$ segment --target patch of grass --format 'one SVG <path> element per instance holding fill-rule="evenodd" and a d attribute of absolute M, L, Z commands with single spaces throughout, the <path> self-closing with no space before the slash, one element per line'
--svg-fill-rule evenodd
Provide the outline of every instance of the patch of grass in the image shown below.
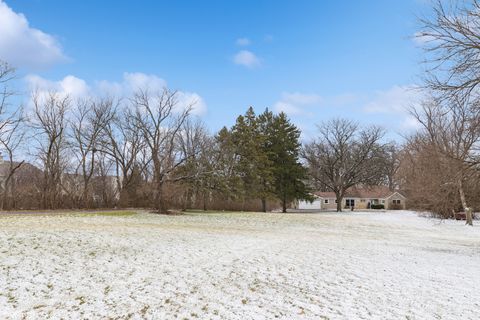
<path fill-rule="evenodd" d="M 147 312 L 150 307 L 147 305 L 145 305 L 140 311 L 141 315 L 145 318 Z"/>
<path fill-rule="evenodd" d="M 93 210 L 56 210 L 28 210 L 24 211 L 15 211 L 1 212 L 0 217 L 23 216 L 37 216 L 41 217 L 60 216 L 86 217 L 91 216 L 132 216 L 137 214 L 137 212 L 132 210 L 101 210 L 97 211 Z"/>
<path fill-rule="evenodd" d="M 83 212 L 75 214 L 76 216 L 77 214 L 80 216 L 132 216 L 137 214 L 137 212 L 133 211 L 123 210 L 119 210 L 117 211 L 103 211 L 87 212 Z"/>
<path fill-rule="evenodd" d="M 86 300 L 84 296 L 79 296 L 74 299 L 77 300 L 79 304 L 80 305 L 84 305 L 82 304 L 86 303 Z"/>
<path fill-rule="evenodd" d="M 10 292 L 8 292 L 7 296 L 8 302 L 13 304 L 17 302 L 17 300 L 15 296 Z"/>
<path fill-rule="evenodd" d="M 108 294 L 111 290 L 111 286 L 106 286 L 104 289 L 104 295 L 108 295 Z"/>
<path fill-rule="evenodd" d="M 198 209 L 189 209 L 185 211 L 184 210 L 184 214 L 189 215 L 226 215 L 224 216 L 236 215 L 255 214 L 260 212 L 252 211 L 238 211 L 218 210 L 206 210 L 206 211 Z"/>

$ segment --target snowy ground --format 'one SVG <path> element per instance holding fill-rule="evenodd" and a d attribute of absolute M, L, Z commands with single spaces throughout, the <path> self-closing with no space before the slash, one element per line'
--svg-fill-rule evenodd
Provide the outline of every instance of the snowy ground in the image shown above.
<path fill-rule="evenodd" d="M 367 213 L 349 212 L 342 214 L 262 214 L 248 213 L 192 214 L 181 216 L 161 216 L 145 213 L 130 216 L 8 215 L 0 217 L 0 319 L 92 319 L 103 318 L 126 319 L 253 319 L 480 319 L 480 226 L 467 227 L 460 221 L 441 222 L 418 217 L 408 212 Z"/>

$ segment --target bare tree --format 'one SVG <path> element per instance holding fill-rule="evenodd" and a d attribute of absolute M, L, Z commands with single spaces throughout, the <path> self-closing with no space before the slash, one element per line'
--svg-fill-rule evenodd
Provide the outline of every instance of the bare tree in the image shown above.
<path fill-rule="evenodd" d="M 204 123 L 199 119 L 193 120 L 189 117 L 183 124 L 180 132 L 177 138 L 177 143 L 181 153 L 181 157 L 187 159 L 178 170 L 178 176 L 184 177 L 183 183 L 184 189 L 184 194 L 183 209 L 188 209 L 192 207 L 192 198 L 200 196 L 204 200 L 208 191 L 206 187 L 206 176 L 212 173 L 209 153 L 213 153 L 211 142 L 211 138 L 208 134 Z M 206 203 L 205 199 L 203 202 Z"/>
<path fill-rule="evenodd" d="M 95 175 L 92 180 L 92 188 L 96 203 L 95 204 L 102 207 L 111 208 L 115 206 L 118 194 L 117 184 L 116 177 L 111 175 L 112 171 L 114 170 L 115 164 L 115 159 L 112 158 L 107 154 L 99 151 L 95 161 Z"/>
<path fill-rule="evenodd" d="M 66 113 L 70 106 L 70 100 L 68 96 L 63 96 L 58 93 L 51 92 L 44 96 L 40 96 L 37 92 L 33 95 L 32 99 L 34 107 L 31 124 L 35 132 L 34 138 L 37 142 L 37 147 L 38 155 L 43 167 L 42 207 L 48 209 L 54 209 L 58 207 L 61 193 L 62 175 L 63 175 L 67 160 L 65 154 L 67 148 L 66 139 L 66 132 L 67 126 Z"/>
<path fill-rule="evenodd" d="M 185 162 L 187 158 L 179 149 L 176 142 L 180 131 L 184 123 L 189 115 L 194 103 L 181 108 L 178 103 L 177 92 L 166 89 L 154 96 L 150 95 L 147 91 L 140 91 L 135 94 L 132 101 L 135 108 L 131 115 L 134 118 L 136 130 L 141 132 L 152 163 L 154 194 L 154 207 L 160 213 L 167 213 L 168 208 L 164 196 L 164 187 L 166 183 L 177 182 L 185 178 L 176 176 L 174 174 L 177 168 Z"/>
<path fill-rule="evenodd" d="M 400 167 L 397 173 L 400 178 L 402 191 L 407 195 L 409 206 L 418 210 L 432 213 L 432 215 L 443 218 L 452 217 L 452 211 L 462 206 L 459 197 L 459 193 L 456 182 L 457 171 L 448 158 L 438 151 L 438 147 L 434 144 L 429 136 L 425 131 L 421 131 L 407 138 L 406 142 L 403 147 L 401 155 Z"/>
<path fill-rule="evenodd" d="M 479 97 L 478 85 L 480 84 L 480 4 L 479 0 L 463 1 L 450 1 L 447 5 L 441 0 L 436 0 L 433 7 L 433 17 L 420 19 L 421 31 L 416 34 L 418 41 L 424 44 L 426 56 L 425 62 L 426 70 L 425 83 L 427 88 L 431 90 L 441 98 L 449 99 L 453 98 L 462 103 Z"/>
<path fill-rule="evenodd" d="M 397 180 L 397 173 L 400 166 L 400 148 L 395 142 L 391 142 L 383 146 L 381 151 L 382 153 L 381 159 L 383 159 L 383 167 L 385 178 L 384 184 L 388 186 L 391 191 L 397 190 L 399 184 Z"/>
<path fill-rule="evenodd" d="M 453 168 L 456 174 L 449 183 L 457 188 L 463 209 L 467 212 L 467 224 L 472 225 L 472 215 L 470 206 L 468 206 L 464 186 L 465 181 L 479 163 L 477 150 L 480 139 L 480 108 L 474 104 L 468 103 L 464 100 L 458 99 L 445 101 L 433 100 L 425 102 L 419 110 L 413 109 L 412 113 L 421 124 L 432 145 L 435 147 L 436 152 L 442 156 L 450 168 Z"/>
<path fill-rule="evenodd" d="M 311 176 L 320 187 L 335 193 L 337 202 L 337 211 L 342 211 L 342 200 L 347 190 L 353 186 L 361 184 L 372 185 L 380 183 L 382 179 L 381 161 L 379 159 L 381 147 L 378 142 L 383 136 L 383 130 L 377 127 L 361 128 L 357 123 L 343 119 L 335 119 L 318 126 L 320 135 L 318 139 L 306 145 L 304 149 L 303 154 L 309 168 Z"/>
<path fill-rule="evenodd" d="M 23 113 L 23 109 L 20 107 L 10 111 L 9 98 L 15 93 L 10 89 L 9 84 L 15 77 L 15 71 L 8 63 L 0 61 L 0 84 L 1 88 L 0 97 L 0 144 L 3 150 L 6 154 L 8 158 L 8 166 L 4 173 L 3 190 L 3 194 L 1 202 L 1 208 L 4 209 L 12 206 L 7 204 L 8 199 L 13 199 L 14 191 L 14 184 L 12 178 L 17 170 L 24 164 L 24 160 L 17 162 L 14 161 L 14 154 L 24 139 L 25 133 L 23 129 L 24 120 Z"/>
<path fill-rule="evenodd" d="M 113 119 L 108 123 L 105 130 L 106 134 L 102 142 L 102 152 L 106 154 L 114 160 L 115 166 L 117 190 L 119 198 L 119 206 L 131 206 L 135 204 L 132 198 L 139 186 L 138 183 L 142 175 L 145 171 L 149 161 L 143 161 L 145 158 L 145 144 L 142 133 L 135 124 L 135 118 L 128 109 L 117 110 Z"/>
<path fill-rule="evenodd" d="M 25 160 L 15 161 L 14 157 L 17 149 L 24 142 L 25 132 L 23 129 L 24 120 L 22 116 L 22 111 L 20 110 L 13 114 L 0 125 L 2 128 L 0 132 L 0 143 L 8 158 L 8 165 L 3 183 L 3 195 L 1 205 L 2 209 L 14 207 L 14 204 L 8 203 L 8 199 L 14 199 L 15 185 L 12 179 L 17 171 L 20 169 L 25 162 Z"/>
<path fill-rule="evenodd" d="M 9 97 L 13 95 L 13 93 L 9 88 L 7 84 L 12 81 L 15 77 L 15 70 L 8 62 L 1 60 L 0 61 L 0 83 L 2 86 L 1 100 L 3 105 L 5 104 Z"/>
<path fill-rule="evenodd" d="M 467 176 L 472 175 L 472 169 L 477 169 L 480 164 L 476 151 L 479 137 L 479 121 L 480 93 L 479 89 L 480 79 L 480 4 L 478 0 L 452 2 L 446 5 L 441 0 L 437 0 L 433 7 L 433 17 L 420 20 L 423 29 L 417 34 L 418 39 L 423 42 L 426 55 L 425 63 L 427 67 L 425 79 L 425 86 L 433 98 L 413 113 L 419 122 L 423 125 L 424 133 L 430 140 L 436 151 L 457 173 L 451 182 L 458 191 L 462 206 L 467 213 L 467 224 L 472 224 L 471 209 L 467 204 L 467 199 L 464 188 Z"/>
<path fill-rule="evenodd" d="M 82 206 L 87 208 L 92 205 L 92 192 L 90 182 L 95 173 L 96 157 L 101 148 L 100 144 L 105 131 L 115 112 L 114 101 L 111 99 L 94 99 L 87 101 L 78 101 L 76 110 L 70 122 L 71 132 L 70 142 L 71 148 L 77 160 L 78 166 L 75 171 L 75 176 L 81 176 L 82 184 L 81 198 Z"/>

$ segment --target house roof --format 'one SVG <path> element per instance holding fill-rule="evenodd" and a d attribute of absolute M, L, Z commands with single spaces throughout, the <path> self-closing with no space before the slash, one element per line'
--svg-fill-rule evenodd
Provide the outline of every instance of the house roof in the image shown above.
<path fill-rule="evenodd" d="M 371 186 L 369 187 L 353 187 L 347 190 L 345 197 L 359 198 L 380 199 L 388 198 L 398 191 L 392 191 L 386 186 Z M 335 192 L 314 192 L 315 195 L 321 198 L 335 198 Z"/>

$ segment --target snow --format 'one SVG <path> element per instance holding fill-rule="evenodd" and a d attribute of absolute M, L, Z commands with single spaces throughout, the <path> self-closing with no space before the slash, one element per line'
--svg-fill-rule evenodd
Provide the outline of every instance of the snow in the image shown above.
<path fill-rule="evenodd" d="M 104 318 L 132 319 L 195 318 L 224 319 L 478 319 L 480 312 L 480 226 L 468 227 L 461 221 L 442 221 L 420 217 L 408 211 L 374 213 L 370 212 L 322 213 L 318 214 L 194 213 L 181 216 L 164 216 L 145 213 L 130 216 L 34 215 L 5 215 L 0 217 L 0 319 L 81 319 Z"/>

